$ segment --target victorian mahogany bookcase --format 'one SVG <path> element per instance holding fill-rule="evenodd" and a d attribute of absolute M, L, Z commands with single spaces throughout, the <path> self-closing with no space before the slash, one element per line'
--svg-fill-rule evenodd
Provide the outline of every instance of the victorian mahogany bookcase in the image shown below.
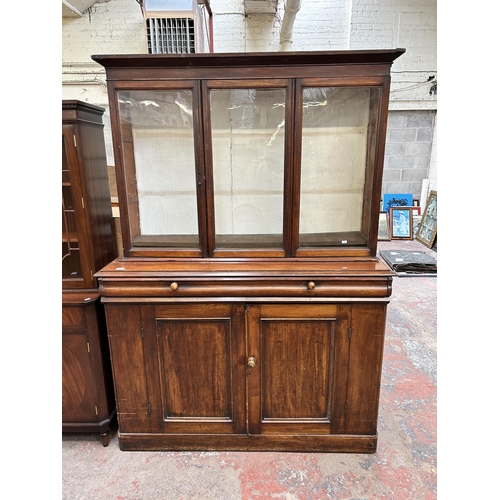
<path fill-rule="evenodd" d="M 113 225 L 102 117 L 105 109 L 77 100 L 62 100 L 62 428 L 63 432 L 100 432 L 104 447 L 108 445 L 110 424 L 116 413 L 104 313 L 95 272 L 118 256 L 114 245 Z"/>
<path fill-rule="evenodd" d="M 119 443 L 121 450 L 275 450 L 373 453 L 376 449 L 378 408 L 386 315 L 393 273 L 377 256 L 377 238 L 391 65 L 404 49 L 363 51 L 170 55 L 103 55 L 92 57 L 106 69 L 124 253 L 97 274 L 106 315 L 119 423 Z"/>

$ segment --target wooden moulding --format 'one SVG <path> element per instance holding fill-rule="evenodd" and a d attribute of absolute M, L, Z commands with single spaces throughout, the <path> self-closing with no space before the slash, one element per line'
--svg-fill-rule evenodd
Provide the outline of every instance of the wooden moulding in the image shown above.
<path fill-rule="evenodd" d="M 233 435 L 181 434 L 146 434 L 124 433 L 118 432 L 119 446 L 122 451 L 215 451 L 219 450 L 228 451 L 266 451 L 313 452 L 358 453 L 371 454 L 376 452 L 377 442 L 377 435 L 255 435 Z"/>
<path fill-rule="evenodd" d="M 404 53 L 406 49 L 396 48 L 395 49 L 365 50 L 313 51 L 289 52 L 234 53 L 188 54 L 148 55 L 144 54 L 136 55 L 132 54 L 114 55 L 95 55 L 91 58 L 106 67 L 165 67 L 165 61 L 169 61 L 168 65 L 186 68 L 194 66 L 216 67 L 220 66 L 231 67 L 240 66 L 247 67 L 252 65 L 257 67 L 266 66 L 285 66 L 291 64 L 301 66 L 314 65 L 320 63 L 324 63 L 327 58 L 329 63 L 344 64 L 366 64 L 391 63 L 398 57 Z"/>
<path fill-rule="evenodd" d="M 103 437 L 108 434 L 113 423 L 116 417 L 116 409 L 113 409 L 110 414 L 106 418 L 101 421 L 95 422 L 62 422 L 62 432 L 66 432 L 70 433 L 77 432 L 87 432 L 85 433 L 99 432 Z M 109 436 L 106 436 L 106 440 L 105 447 L 109 442 Z"/>

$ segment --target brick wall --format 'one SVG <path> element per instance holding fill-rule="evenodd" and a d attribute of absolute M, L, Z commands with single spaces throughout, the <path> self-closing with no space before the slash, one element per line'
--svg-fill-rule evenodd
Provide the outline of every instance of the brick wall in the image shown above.
<path fill-rule="evenodd" d="M 80 18 L 62 18 L 62 53 L 63 63 L 67 62 L 92 63 L 89 55 L 96 54 L 145 53 L 147 50 L 143 19 L 139 3 L 135 0 L 99 0 Z"/>

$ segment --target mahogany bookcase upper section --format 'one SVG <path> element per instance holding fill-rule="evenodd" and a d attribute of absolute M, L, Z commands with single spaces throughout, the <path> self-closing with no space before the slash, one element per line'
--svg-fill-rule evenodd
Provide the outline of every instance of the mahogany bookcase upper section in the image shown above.
<path fill-rule="evenodd" d="M 391 64 L 405 49 L 382 50 L 265 53 L 138 55 L 100 55 L 92 56 L 106 71 L 124 250 L 124 257 L 204 258 L 375 258 L 389 97 Z"/>

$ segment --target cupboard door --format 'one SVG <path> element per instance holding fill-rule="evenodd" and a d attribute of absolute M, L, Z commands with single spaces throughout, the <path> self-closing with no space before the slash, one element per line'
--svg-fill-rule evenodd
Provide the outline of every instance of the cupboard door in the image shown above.
<path fill-rule="evenodd" d="M 159 376 L 155 381 L 158 407 L 153 409 L 161 419 L 160 432 L 177 433 L 245 433 L 245 395 L 243 390 L 245 374 L 243 361 L 244 357 L 244 326 L 243 307 L 225 304 L 213 304 L 197 305 L 180 304 L 155 306 L 155 319 L 157 359 L 158 366 L 151 366 Z"/>
<path fill-rule="evenodd" d="M 344 423 L 344 410 L 347 385 L 347 365 L 349 342 L 349 308 L 335 305 L 253 305 L 248 307 L 248 352 L 247 373 L 249 400 L 249 434 L 328 434 L 339 432 Z"/>
<path fill-rule="evenodd" d="M 62 422 L 95 422 L 97 419 L 96 413 L 97 403 L 95 396 L 95 389 L 91 365 L 90 355 L 88 349 L 88 338 L 87 333 L 63 333 L 62 338 Z"/>

